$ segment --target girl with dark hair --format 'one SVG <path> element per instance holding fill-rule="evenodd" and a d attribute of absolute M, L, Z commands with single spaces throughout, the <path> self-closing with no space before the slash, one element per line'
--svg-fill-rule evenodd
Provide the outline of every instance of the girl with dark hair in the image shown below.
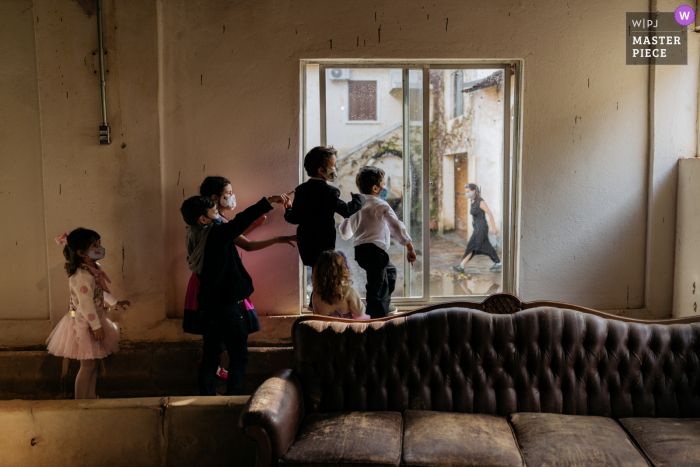
<path fill-rule="evenodd" d="M 185 302 L 185 307 L 183 323 L 183 330 L 188 333 L 201 335 L 202 331 L 199 316 L 197 296 L 199 292 L 200 281 L 197 275 L 201 272 L 207 229 L 200 228 L 188 230 L 187 242 L 188 248 L 188 260 L 192 275 L 188 284 Z M 215 223 L 227 223 L 232 217 L 237 202 L 229 180 L 223 177 L 215 176 L 210 176 L 205 178 L 200 187 L 200 195 L 210 198 L 215 202 L 220 216 Z M 296 242 L 296 236 L 282 237 L 274 237 L 263 240 L 248 240 L 245 236 L 261 225 L 265 220 L 267 216 L 262 216 L 241 235 L 234 240 L 234 244 L 245 251 L 254 251 L 266 248 L 277 243 L 286 243 L 293 246 L 292 242 Z M 244 299 L 239 305 L 248 327 L 248 332 L 252 333 L 261 329 L 254 306 L 250 299 Z M 219 366 L 216 373 L 218 379 L 227 379 L 227 372 Z"/>
<path fill-rule="evenodd" d="M 498 271 L 502 269 L 502 264 L 495 249 L 488 239 L 488 224 L 486 218 L 487 214 L 492 224 L 494 234 L 498 235 L 499 232 L 492 214 L 486 203 L 481 197 L 481 192 L 479 187 L 475 183 L 465 185 L 465 196 L 471 200 L 470 214 L 472 215 L 473 223 L 473 233 L 469 240 L 464 254 L 460 264 L 451 268 L 460 273 L 465 271 L 464 266 L 476 255 L 486 255 L 495 263 L 490 271 Z"/>
<path fill-rule="evenodd" d="M 105 250 L 101 245 L 100 235 L 89 229 L 79 228 L 71 232 L 66 232 L 55 239 L 58 245 L 64 245 L 63 254 L 66 259 L 65 268 L 69 277 L 70 297 L 70 309 L 47 339 L 47 349 L 50 354 L 80 361 L 80 369 L 75 380 L 75 399 L 98 398 L 95 393 L 97 373 L 99 360 L 119 350 L 119 329 L 107 316 L 106 303 L 116 309 L 130 305 L 129 301 L 119 301 L 112 296 L 107 285 L 110 281 L 97 261 L 105 256 Z"/>

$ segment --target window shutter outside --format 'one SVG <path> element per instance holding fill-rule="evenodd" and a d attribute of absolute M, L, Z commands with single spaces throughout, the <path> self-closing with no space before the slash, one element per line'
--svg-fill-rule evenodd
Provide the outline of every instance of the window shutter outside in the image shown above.
<path fill-rule="evenodd" d="M 377 120 L 377 81 L 348 81 L 349 91 L 349 120 L 353 121 L 364 120 Z"/>

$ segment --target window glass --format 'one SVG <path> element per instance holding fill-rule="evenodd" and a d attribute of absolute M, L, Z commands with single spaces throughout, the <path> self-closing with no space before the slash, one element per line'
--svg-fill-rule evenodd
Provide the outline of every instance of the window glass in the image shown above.
<path fill-rule="evenodd" d="M 504 128 L 503 115 L 503 70 L 476 69 L 460 70 L 430 70 L 431 105 L 430 114 L 430 296 L 454 296 L 487 295 L 502 290 L 502 282 L 503 170 Z"/>
<path fill-rule="evenodd" d="M 375 166 L 384 170 L 388 195 L 386 200 L 407 229 L 417 254 L 417 261 L 411 267 L 405 259 L 405 248 L 392 238 L 388 253 L 397 270 L 397 283 L 392 295 L 395 304 L 422 302 L 449 297 L 479 297 L 502 291 L 512 292 L 513 272 L 506 270 L 512 260 L 503 261 L 512 249 L 509 222 L 515 194 L 511 174 L 515 162 L 513 147 L 513 124 L 516 91 L 513 79 L 505 80 L 504 66 L 493 68 L 470 65 L 448 69 L 426 65 L 422 68 L 347 67 L 337 68 L 308 63 L 305 69 L 303 122 L 304 154 L 317 145 L 325 144 L 337 150 L 338 179 L 333 183 L 340 191 L 340 198 L 349 202 L 352 193 L 359 193 L 355 178 L 363 166 Z M 355 288 L 365 298 L 366 274 L 354 259 L 354 239 L 343 240 L 337 230 L 336 249 L 347 255 Z M 510 118 L 504 122 L 505 102 L 504 84 L 510 82 L 508 109 Z M 311 269 L 305 268 L 306 304 L 311 290 Z M 336 214 L 336 229 L 343 219 Z"/>
<path fill-rule="evenodd" d="M 349 202 L 352 193 L 359 193 L 355 178 L 360 168 L 368 165 L 381 168 L 385 173 L 386 187 L 389 191 L 387 201 L 400 220 L 404 222 L 403 195 L 404 170 L 403 165 L 403 108 L 401 70 L 382 68 L 355 68 L 333 73 L 333 69 L 326 70 L 326 142 L 337 150 L 338 181 L 334 184 L 341 192 L 341 199 Z M 354 239 L 343 240 L 338 232 L 336 238 L 336 249 L 346 253 L 353 276 L 354 286 L 361 296 L 365 297 L 366 273 L 354 260 Z M 404 297 L 404 248 L 392 238 L 389 253 L 390 260 L 397 268 L 397 284 L 392 297 Z M 336 214 L 336 228 L 343 219 Z"/>

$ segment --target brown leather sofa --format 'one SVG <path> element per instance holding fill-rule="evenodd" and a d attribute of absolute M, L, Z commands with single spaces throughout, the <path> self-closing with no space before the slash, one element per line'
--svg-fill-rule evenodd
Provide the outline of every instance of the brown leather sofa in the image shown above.
<path fill-rule="evenodd" d="M 254 393 L 240 419 L 246 433 L 259 444 L 259 465 L 336 466 L 669 466 L 700 465 L 700 417 L 700 393 L 700 318 L 648 322 L 623 318 L 570 305 L 547 302 L 522 303 L 517 297 L 498 293 L 480 304 L 462 303 L 440 304 L 387 319 L 364 322 L 312 316 L 300 318 L 294 326 L 295 369 L 278 372 Z"/>

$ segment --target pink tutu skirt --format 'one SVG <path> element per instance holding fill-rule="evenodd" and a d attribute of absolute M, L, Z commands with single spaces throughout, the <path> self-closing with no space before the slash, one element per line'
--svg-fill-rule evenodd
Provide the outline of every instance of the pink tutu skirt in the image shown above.
<path fill-rule="evenodd" d="M 77 315 L 73 318 L 70 314 L 65 315 L 47 339 L 47 349 L 50 354 L 60 357 L 79 360 L 101 359 L 119 350 L 119 341 L 120 337 L 117 325 L 108 319 L 105 312 L 98 310 L 98 316 L 106 337 L 102 340 L 96 340 L 87 320 Z"/>

